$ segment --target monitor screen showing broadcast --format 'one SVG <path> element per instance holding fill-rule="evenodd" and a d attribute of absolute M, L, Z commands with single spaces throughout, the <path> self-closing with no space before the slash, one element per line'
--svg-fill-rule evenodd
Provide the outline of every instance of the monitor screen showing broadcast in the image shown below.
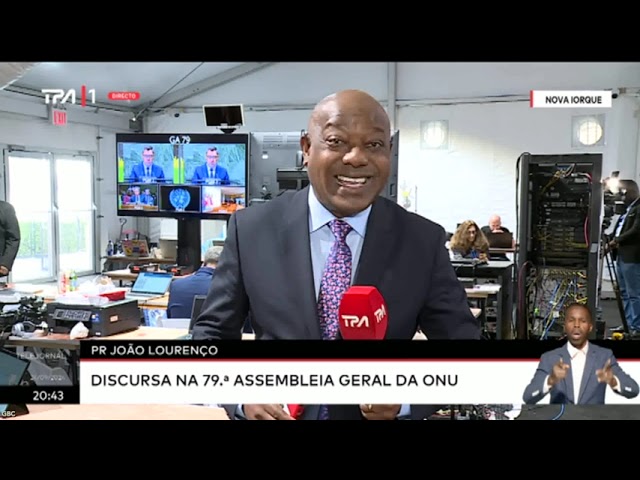
<path fill-rule="evenodd" d="M 182 217 L 199 217 L 203 219 L 217 219 L 224 218 L 245 207 L 247 174 L 249 153 L 249 136 L 245 134 L 116 134 L 117 160 L 117 196 L 118 216 L 149 216 L 175 218 Z"/>

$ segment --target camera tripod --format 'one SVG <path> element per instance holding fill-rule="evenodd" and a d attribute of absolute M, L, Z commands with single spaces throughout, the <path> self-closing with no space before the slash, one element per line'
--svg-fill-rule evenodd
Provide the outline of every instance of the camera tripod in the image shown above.
<path fill-rule="evenodd" d="M 612 334 L 611 338 L 616 340 L 629 339 L 631 335 L 628 323 L 626 317 L 622 298 L 619 285 L 619 278 L 615 264 L 609 244 L 612 239 L 609 235 L 602 233 L 602 245 L 603 259 L 606 265 L 613 288 L 620 317 L 622 323 L 620 327 L 611 328 Z M 602 289 L 602 276 L 600 282 L 599 295 Z"/>

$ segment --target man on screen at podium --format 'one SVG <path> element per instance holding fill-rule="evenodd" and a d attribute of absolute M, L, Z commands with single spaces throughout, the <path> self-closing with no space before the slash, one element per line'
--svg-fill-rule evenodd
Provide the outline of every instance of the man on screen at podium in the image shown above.
<path fill-rule="evenodd" d="M 629 399 L 636 397 L 639 392 L 639 386 L 631 377 L 622 370 L 611 350 L 603 348 L 589 342 L 588 337 L 593 328 L 593 320 L 590 310 L 586 305 L 575 303 L 566 308 L 564 329 L 567 337 L 567 344 L 543 354 L 533 378 L 523 394 L 524 404 L 536 404 L 549 393 L 551 404 L 604 404 L 607 385 L 615 393 Z"/>
<path fill-rule="evenodd" d="M 208 183 L 216 185 L 229 185 L 230 183 L 229 175 L 227 169 L 218 164 L 219 157 L 219 153 L 216 147 L 212 147 L 207 150 L 206 155 L 206 160 L 205 164 L 196 167 L 192 180 L 193 183 Z"/>
<path fill-rule="evenodd" d="M 165 178 L 163 169 L 161 166 L 154 164 L 155 154 L 152 145 L 144 148 L 142 154 L 143 160 L 132 168 L 129 179 L 129 181 L 135 183 L 139 182 L 144 183 L 151 183 Z"/>
<path fill-rule="evenodd" d="M 302 135 L 301 147 L 311 186 L 298 191 L 288 191 L 259 207 L 240 210 L 229 221 L 225 246 L 202 311 L 193 329 L 193 339 L 240 339 L 246 318 L 250 313 L 256 340 L 339 340 L 338 307 L 344 293 L 352 284 L 377 287 L 386 302 L 389 319 L 385 339 L 412 340 L 418 328 L 430 339 L 480 339 L 479 324 L 470 311 L 464 289 L 456 276 L 445 247 L 445 230 L 430 220 L 409 212 L 394 202 L 379 196 L 388 179 L 391 165 L 391 135 L 389 118 L 381 104 L 364 91 L 348 90 L 328 96 L 316 106 L 309 121 L 308 132 Z M 306 405 L 302 419 L 363 420 L 425 419 L 439 408 L 431 405 Z M 283 405 L 254 405 L 224 405 L 232 419 L 292 420 Z"/>

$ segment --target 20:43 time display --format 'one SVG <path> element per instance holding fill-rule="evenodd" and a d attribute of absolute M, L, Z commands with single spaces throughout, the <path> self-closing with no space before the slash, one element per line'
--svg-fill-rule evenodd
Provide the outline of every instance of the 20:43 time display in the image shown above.
<path fill-rule="evenodd" d="M 32 393 L 32 402 L 51 402 L 53 403 L 58 402 L 62 402 L 64 399 L 64 391 L 60 390 L 53 390 L 49 391 L 45 390 L 34 390 Z"/>

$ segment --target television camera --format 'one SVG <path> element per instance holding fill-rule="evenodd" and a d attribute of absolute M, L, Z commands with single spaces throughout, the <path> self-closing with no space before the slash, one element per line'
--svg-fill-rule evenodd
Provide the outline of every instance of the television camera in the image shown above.
<path fill-rule="evenodd" d="M 0 348 L 10 335 L 23 337 L 34 336 L 43 336 L 49 334 L 49 326 L 46 321 L 47 317 L 47 308 L 43 298 L 36 296 L 28 296 L 20 297 L 14 296 L 6 299 L 0 298 Z M 4 309 L 7 307 L 16 307 L 6 310 Z"/>
<path fill-rule="evenodd" d="M 612 233 L 608 234 L 605 232 L 611 227 L 613 216 L 624 214 L 627 207 L 625 201 L 627 186 L 631 180 L 621 180 L 619 177 L 619 171 L 613 171 L 611 175 L 603 180 L 603 203 L 604 203 L 601 239 L 601 245 L 602 259 L 606 264 L 607 269 L 617 304 L 621 321 L 621 326 L 611 329 L 611 339 L 617 340 L 634 339 L 638 339 L 638 335 L 631 335 L 628 325 L 625 312 L 619 284 L 619 277 L 610 244 L 614 236 Z M 600 292 L 602 287 L 600 283 L 599 290 Z M 602 284 L 602 277 L 600 281 Z"/>
<path fill-rule="evenodd" d="M 624 190 L 623 186 L 625 181 L 619 179 L 619 171 L 613 171 L 610 177 L 605 178 L 603 181 L 603 201 L 604 205 L 603 212 L 603 221 L 602 228 L 603 232 L 610 227 L 613 216 L 622 214 L 625 210 L 624 199 Z"/>

